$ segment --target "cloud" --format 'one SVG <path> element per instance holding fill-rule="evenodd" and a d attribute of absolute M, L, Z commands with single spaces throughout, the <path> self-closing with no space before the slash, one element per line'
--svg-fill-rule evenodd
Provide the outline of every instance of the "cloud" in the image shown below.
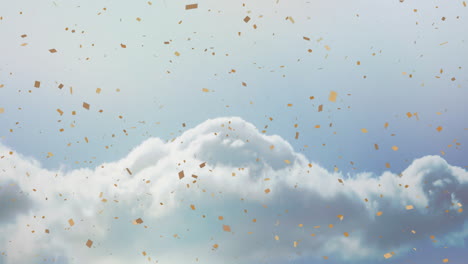
<path fill-rule="evenodd" d="M 1 187 L 0 192 L 0 247 L 6 252 L 0 259 L 0 263 L 35 263 L 39 261 L 62 263 L 122 263 L 137 262 L 180 263 L 198 260 L 202 263 L 252 263 L 285 259 L 327 256 L 331 259 L 351 261 L 382 259 L 385 253 L 392 252 L 400 256 L 421 241 L 434 239 L 451 244 L 462 244 L 467 232 L 466 223 L 467 218 L 461 207 L 468 202 L 468 171 L 452 166 L 439 156 L 427 156 L 416 160 L 400 174 L 386 172 L 381 175 L 362 173 L 350 176 L 328 171 L 293 150 L 290 144 L 280 137 L 261 134 L 253 125 L 239 118 L 233 117 L 208 120 L 169 142 L 154 138 L 148 139 L 119 161 L 102 164 L 94 168 L 71 170 L 46 170 L 36 161 L 16 153 L 4 146 L 0 146 Z M 85 245 L 88 239 L 94 241 L 90 249 Z M 137 218 L 144 221 L 140 224 L 133 224 Z M 69 219 L 73 219 L 74 225 L 70 226 Z M 182 170 L 185 177 L 178 178 Z"/>

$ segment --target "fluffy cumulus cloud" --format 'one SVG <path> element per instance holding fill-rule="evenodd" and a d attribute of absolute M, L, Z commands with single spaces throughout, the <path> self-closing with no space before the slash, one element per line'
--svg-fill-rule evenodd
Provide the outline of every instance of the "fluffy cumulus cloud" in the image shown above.
<path fill-rule="evenodd" d="M 394 258 L 405 254 L 421 241 L 435 239 L 453 244 L 462 243 L 466 233 L 464 226 L 467 218 L 462 206 L 468 202 L 468 171 L 452 166 L 439 156 L 427 156 L 416 160 L 401 173 L 384 172 L 381 176 L 364 173 L 349 176 L 327 170 L 293 150 L 290 144 L 280 137 L 261 134 L 252 124 L 235 117 L 209 120 L 186 132 L 169 143 L 156 138 L 148 139 L 121 160 L 92 168 L 68 171 L 43 169 L 36 160 L 21 155 L 0 145 L 0 252 L 0 263 L 148 263 L 234 263 L 248 263 L 269 262 L 283 259 L 315 257 L 349 261 L 384 259 L 383 255 L 390 252 Z"/>

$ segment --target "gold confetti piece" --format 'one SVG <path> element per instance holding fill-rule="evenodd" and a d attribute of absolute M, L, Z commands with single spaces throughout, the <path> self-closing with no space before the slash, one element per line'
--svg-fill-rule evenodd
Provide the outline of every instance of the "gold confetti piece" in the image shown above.
<path fill-rule="evenodd" d="M 40 81 L 35 81 L 34 86 L 36 88 L 40 88 L 40 83 L 41 85 Z"/>
<path fill-rule="evenodd" d="M 337 215 L 337 218 L 341 219 L 340 220 L 341 222 L 344 218 L 344 216 L 342 215 Z"/>
<path fill-rule="evenodd" d="M 387 259 L 392 257 L 392 254 L 390 253 L 386 253 L 385 255 L 384 253 L 384 258 Z"/>
<path fill-rule="evenodd" d="M 68 222 L 70 226 L 74 226 L 74 224 L 75 224 L 73 219 L 69 219 Z"/>
<path fill-rule="evenodd" d="M 303 39 L 307 41 L 310 41 L 310 38 L 304 36 Z"/>
<path fill-rule="evenodd" d="M 45 233 L 49 234 L 50 233 L 49 229 L 45 229 Z"/>
<path fill-rule="evenodd" d="M 288 160 L 285 160 L 283 161 L 287 164 L 288 164 L 292 163 Z"/>
<path fill-rule="evenodd" d="M 210 90 L 206 88 L 202 88 L 202 91 L 205 92 L 209 92 Z"/>
<path fill-rule="evenodd" d="M 327 227 L 332 228 L 335 226 L 333 224 L 328 224 L 330 225 Z"/>
<path fill-rule="evenodd" d="M 392 146 L 392 150 L 397 151 L 399 148 L 396 146 Z"/>
<path fill-rule="evenodd" d="M 345 232 L 343 234 L 345 237 L 349 237 L 349 233 Z"/>
<path fill-rule="evenodd" d="M 206 163 L 206 162 L 202 163 L 198 166 L 201 168 L 205 167 Z"/>
<path fill-rule="evenodd" d="M 414 209 L 413 205 L 408 205 L 404 208 L 406 208 L 406 210 L 410 210 Z"/>
<path fill-rule="evenodd" d="M 218 244 L 214 244 L 213 247 L 215 249 L 217 249 L 219 247 Z"/>
<path fill-rule="evenodd" d="M 141 20 L 141 18 L 137 17 L 136 19 L 139 23 Z"/>
<path fill-rule="evenodd" d="M 298 245 L 297 241 L 294 241 L 293 243 L 293 247 L 297 247 L 297 243 Z"/>
<path fill-rule="evenodd" d="M 147 254 L 144 250 L 142 253 L 143 256 L 146 256 Z"/>
<path fill-rule="evenodd" d="M 361 131 L 363 133 L 368 133 L 368 130 L 366 128 L 362 128 Z"/>
<path fill-rule="evenodd" d="M 290 22 L 294 24 L 295 23 L 294 19 L 290 16 L 287 17 L 287 18 Z"/>
<path fill-rule="evenodd" d="M 447 259 L 443 259 L 442 262 L 444 263 L 448 263 L 449 261 L 449 259 L 445 258 Z"/>
<path fill-rule="evenodd" d="M 101 90 L 101 88 L 97 88 L 96 91 L 97 94 L 100 94 Z"/>
<path fill-rule="evenodd" d="M 466 1 L 463 1 L 463 6 L 466 7 L 467 7 L 467 5 Z"/>
<path fill-rule="evenodd" d="M 185 10 L 197 9 L 198 8 L 198 4 L 196 3 L 194 4 L 189 4 L 185 6 Z"/>
<path fill-rule="evenodd" d="M 328 51 L 332 50 L 331 49 L 328 45 L 325 45 L 324 48 Z"/>
<path fill-rule="evenodd" d="M 58 88 L 61 89 L 65 86 L 63 84 L 59 84 Z"/>
<path fill-rule="evenodd" d="M 175 53 L 174 51 L 175 56 L 180 56 L 180 53 L 176 51 Z"/>
<path fill-rule="evenodd" d="M 330 91 L 329 97 L 329 101 L 334 102 L 336 102 L 337 94 L 338 93 L 334 91 Z"/>
<path fill-rule="evenodd" d="M 55 110 L 61 115 L 63 115 L 63 111 L 60 109 Z"/>
<path fill-rule="evenodd" d="M 191 204 L 190 207 L 192 210 L 196 210 L 195 205 Z"/>
<path fill-rule="evenodd" d="M 125 48 L 128 47 L 124 44 L 120 44 L 121 48 Z"/>
<path fill-rule="evenodd" d="M 49 52 L 51 53 L 55 53 L 58 51 L 55 49 L 49 49 Z"/>
<path fill-rule="evenodd" d="M 443 128 L 441 127 L 443 126 L 439 126 L 435 129 L 439 132 L 441 132 Z"/>
<path fill-rule="evenodd" d="M 448 43 L 448 41 L 444 42 L 438 45 L 440 45 L 440 46 L 444 45 Z"/>
<path fill-rule="evenodd" d="M 93 246 L 93 241 L 88 239 L 86 243 L 86 246 L 89 248 L 91 248 L 92 244 Z"/>
<path fill-rule="evenodd" d="M 184 177 L 184 171 L 183 170 L 178 173 L 179 179 L 185 178 Z"/>
<path fill-rule="evenodd" d="M 84 138 L 86 143 L 89 143 L 89 141 L 87 137 Z"/>
<path fill-rule="evenodd" d="M 5 110 L 4 108 L 0 107 L 0 114 L 3 114 Z"/>
<path fill-rule="evenodd" d="M 87 109 L 88 111 L 90 107 L 90 105 L 88 103 L 84 102 L 83 103 L 83 108 Z"/>
<path fill-rule="evenodd" d="M 250 21 L 250 17 L 248 16 L 247 16 L 242 20 L 246 23 L 248 23 Z"/>
<path fill-rule="evenodd" d="M 132 224 L 137 225 L 139 225 L 143 223 L 143 220 L 140 218 L 137 219 L 132 221 Z"/>
<path fill-rule="evenodd" d="M 275 237 L 275 240 L 279 241 L 279 236 L 277 235 L 275 235 L 274 239 Z"/>
<path fill-rule="evenodd" d="M 384 213 L 380 211 L 375 214 L 378 216 L 380 216 Z"/>
<path fill-rule="evenodd" d="M 126 168 L 126 172 L 127 171 L 129 175 L 132 175 L 132 173 L 129 168 Z"/>
<path fill-rule="evenodd" d="M 270 193 L 270 189 L 268 188 L 263 191 L 267 194 Z"/>
<path fill-rule="evenodd" d="M 288 107 L 292 107 L 294 105 L 292 104 L 287 104 Z"/>
<path fill-rule="evenodd" d="M 389 125 L 387 121 L 384 125 L 384 128 L 388 128 L 388 124 Z"/>
<path fill-rule="evenodd" d="M 244 82 L 242 82 L 242 85 L 245 87 L 248 85 Z"/>
<path fill-rule="evenodd" d="M 322 112 L 323 110 L 323 105 L 319 105 L 318 108 L 318 112 Z"/>
<path fill-rule="evenodd" d="M 54 156 L 52 152 L 48 152 L 48 157 L 50 157 Z"/>
<path fill-rule="evenodd" d="M 27 46 L 29 44 L 27 43 L 22 43 L 21 46 Z"/>
<path fill-rule="evenodd" d="M 378 144 L 374 144 L 374 147 L 377 151 L 379 148 Z"/>
<path fill-rule="evenodd" d="M 387 163 L 385 164 L 386 168 L 390 168 L 390 166 L 391 168 L 390 163 Z"/>
<path fill-rule="evenodd" d="M 231 229 L 229 225 L 223 225 L 223 231 L 230 232 L 231 232 Z"/>

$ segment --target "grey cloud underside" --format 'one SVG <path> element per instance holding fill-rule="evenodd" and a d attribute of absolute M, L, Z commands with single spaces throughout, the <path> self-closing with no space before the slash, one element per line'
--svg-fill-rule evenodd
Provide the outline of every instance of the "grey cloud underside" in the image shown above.
<path fill-rule="evenodd" d="M 0 160 L 2 184 L 0 203 L 9 205 L 1 207 L 0 222 L 0 242 L 6 250 L 5 263 L 33 263 L 40 256 L 58 256 L 71 263 L 127 263 L 137 258 L 143 260 L 149 256 L 160 263 L 178 263 L 198 258 L 205 263 L 241 263 L 326 255 L 336 259 L 355 260 L 383 258 L 383 254 L 393 251 L 403 256 L 409 248 L 433 235 L 442 242 L 457 233 L 463 233 L 467 215 L 459 210 L 468 200 L 468 174 L 466 170 L 452 166 L 439 156 L 427 156 L 414 161 L 401 175 L 387 172 L 379 176 L 363 173 L 348 177 L 336 172 L 330 172 L 293 150 L 290 144 L 278 136 L 264 136 L 251 124 L 238 117 L 208 120 L 168 143 L 156 138 L 147 140 L 119 161 L 100 165 L 95 168 L 70 171 L 47 171 L 36 162 L 16 154 Z M 132 225 L 132 220 L 142 217 L 144 224 Z M 92 249 L 84 245 L 88 238 L 94 241 Z M 231 232 L 223 232 L 223 225 L 230 225 Z M 67 220 L 74 218 L 75 226 L 69 227 Z M 178 174 L 182 169 L 186 177 L 180 180 Z M 0 147 L 2 154 L 10 151 L 5 147 Z M 406 210 L 406 205 L 414 205 L 414 210 Z M 8 203 L 12 199 L 16 199 L 16 205 Z M 206 162 L 206 167 L 200 168 L 201 162 Z M 50 229 L 50 234 L 45 234 L 44 229 Z M 147 257 L 142 256 L 141 251 L 147 252 Z M 45 219 L 33 218 L 44 215 Z"/>

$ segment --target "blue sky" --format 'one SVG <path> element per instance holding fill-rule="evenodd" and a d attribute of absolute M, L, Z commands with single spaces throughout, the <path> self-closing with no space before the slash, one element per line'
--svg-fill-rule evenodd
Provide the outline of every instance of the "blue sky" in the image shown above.
<path fill-rule="evenodd" d="M 468 8 L 463 1 L 301 1 L 269 1 L 241 2 L 199 1 L 197 9 L 185 10 L 185 6 L 193 2 L 149 1 L 42 1 L 20 0 L 0 3 L 0 110 L 0 148 L 17 156 L 5 163 L 2 184 L 6 186 L 12 181 L 20 186 L 15 194 L 25 198 L 26 211 L 2 212 L 16 220 L 0 228 L 0 235 L 5 238 L 14 235 L 18 242 L 33 241 L 21 233 L 20 226 L 39 210 L 49 210 L 47 203 L 28 207 L 30 182 L 11 178 L 17 161 L 32 170 L 49 174 L 60 173 L 69 179 L 106 164 L 116 167 L 129 162 L 135 166 L 134 180 L 145 176 L 138 168 L 157 171 L 164 177 L 177 173 L 174 166 L 167 172 L 154 157 L 155 167 L 132 163 L 131 150 L 146 150 L 144 140 L 159 137 L 164 143 L 191 133 L 201 137 L 187 140 L 209 149 L 186 148 L 195 160 L 204 155 L 213 163 L 212 169 L 224 171 L 234 164 L 251 167 L 252 172 L 280 174 L 285 172 L 269 163 L 257 167 L 246 160 L 249 156 L 279 161 L 260 148 L 274 141 L 284 143 L 284 155 L 298 156 L 324 170 L 323 175 L 353 180 L 363 175 L 382 180 L 386 172 L 397 175 L 410 168 L 416 158 L 428 162 L 427 174 L 433 168 L 427 156 L 438 155 L 447 163 L 447 168 L 458 167 L 466 171 L 468 154 L 465 148 L 468 130 L 467 117 L 467 64 L 468 58 L 466 33 Z M 462 221 L 443 220 L 453 228 L 436 230 L 444 239 L 435 244 L 425 237 L 401 246 L 399 253 L 389 259 L 383 258 L 379 248 L 369 247 L 369 258 L 345 257 L 328 247 L 292 250 L 288 246 L 276 245 L 277 256 L 265 260 L 265 248 L 244 259 L 222 248 L 214 258 L 210 247 L 203 257 L 207 262 L 222 259 L 227 263 L 246 263 L 264 261 L 275 263 L 346 263 L 355 261 L 366 263 L 439 263 L 447 257 L 451 263 L 460 263 L 466 256 L 465 236 L 455 240 L 450 234 L 466 232 Z M 259 137 L 258 147 L 239 151 L 237 146 L 227 150 L 213 146 L 201 136 L 218 124 L 240 117 L 239 127 L 254 125 L 239 137 L 245 140 L 251 134 Z M 109 242 L 91 253 L 85 247 L 86 261 L 115 261 L 99 259 L 110 252 L 117 253 L 119 246 Z M 11 257 L 0 257 L 0 263 L 19 261 L 26 263 L 31 259 L 14 259 L 19 250 L 6 242 L 0 249 Z M 293 169 L 303 163 L 291 160 L 291 170 L 284 176 L 285 186 L 305 171 Z M 349 190 L 343 190 L 343 195 L 362 195 L 362 188 L 373 190 L 363 179 Z M 467 196 L 463 178 L 448 173 L 450 179 L 458 179 L 458 200 L 462 203 Z M 76 264 L 66 248 L 56 252 L 45 250 L 33 254 L 55 255 Z M 39 184 L 54 193 L 62 193 L 60 185 L 53 181 Z M 49 245 L 78 238 L 62 234 L 48 240 Z M 397 206 L 386 205 L 395 212 L 392 221 L 405 223 Z M 422 212 L 414 218 L 439 220 L 433 213 Z M 399 192 L 388 191 L 390 196 L 404 203 L 415 191 L 404 199 Z M 299 199 L 287 187 L 276 195 Z M 440 205 L 438 198 L 429 199 L 433 194 L 419 186 L 428 200 Z M 160 145 L 168 153 L 180 153 L 170 144 Z M 145 261 L 140 255 L 137 260 L 124 253 L 122 260 Z M 315 195 L 318 190 L 309 186 L 304 195 Z M 149 221 L 167 221 L 161 216 L 148 216 Z M 178 208 L 172 217 L 184 217 L 185 212 Z M 328 100 L 332 90 L 338 94 L 335 102 Z M 200 234 L 209 237 L 212 231 L 207 226 Z M 115 211 L 122 212 L 135 205 L 130 203 Z M 90 183 L 72 181 L 81 189 Z M 331 254 L 328 260 L 321 259 L 323 251 Z M 96 217 L 94 211 L 79 216 Z M 362 221 L 378 225 L 371 217 Z M 281 137 L 264 139 L 259 134 Z M 89 110 L 83 108 L 83 101 L 91 105 Z M 181 160 L 166 158 L 175 165 Z M 86 207 L 76 200 L 75 208 Z M 104 221 L 99 228 L 105 230 L 108 223 Z M 401 243 L 389 239 L 389 246 Z M 291 207 L 300 210 L 302 206 L 286 204 Z M 61 223 L 57 215 L 51 223 Z M 183 244 L 189 252 L 197 250 Z M 40 88 L 33 87 L 36 81 L 40 82 Z M 315 214 L 304 213 L 305 219 Z M 129 191 L 127 199 L 135 199 Z M 224 158 L 225 151 L 233 156 Z M 94 170 L 90 175 L 102 175 Z M 83 227 L 82 232 L 94 232 Z"/>

